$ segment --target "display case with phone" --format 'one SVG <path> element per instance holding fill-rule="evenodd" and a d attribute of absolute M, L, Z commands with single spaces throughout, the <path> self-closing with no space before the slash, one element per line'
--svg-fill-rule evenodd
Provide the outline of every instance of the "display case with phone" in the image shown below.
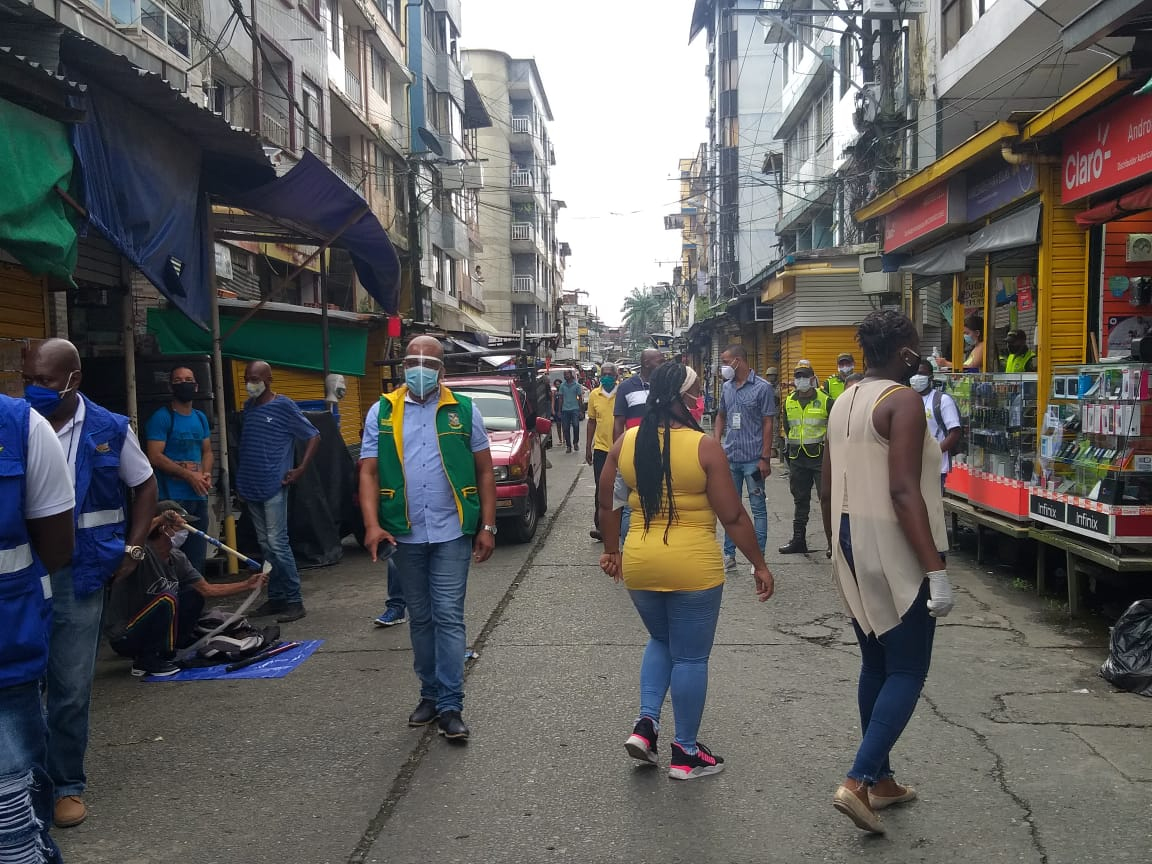
<path fill-rule="evenodd" d="M 971 413 L 971 389 L 976 376 L 964 373 L 950 374 L 936 373 L 935 378 L 935 386 L 953 399 L 956 404 L 962 429 L 960 441 L 952 453 L 951 466 L 945 482 L 945 491 L 954 496 L 966 499 L 970 496 L 970 476 L 968 462 L 968 448 Z"/>
<path fill-rule="evenodd" d="M 970 476 L 969 502 L 974 506 L 1015 521 L 1026 522 L 1030 519 L 1030 489 L 1034 481 L 1037 452 L 1037 374 L 1010 374 L 970 375 L 970 418 L 968 430 L 968 468 Z"/>

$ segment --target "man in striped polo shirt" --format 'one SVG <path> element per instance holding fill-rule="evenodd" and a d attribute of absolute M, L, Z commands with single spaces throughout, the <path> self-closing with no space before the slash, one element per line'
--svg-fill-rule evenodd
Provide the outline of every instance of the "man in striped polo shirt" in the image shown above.
<path fill-rule="evenodd" d="M 767 381 L 756 375 L 749 363 L 746 349 L 739 343 L 728 347 L 721 356 L 722 393 L 715 424 L 715 435 L 724 447 L 738 494 L 743 494 L 743 486 L 747 483 L 749 500 L 756 536 L 762 553 L 765 549 L 767 537 L 767 518 L 764 478 L 771 474 L 771 455 L 773 443 L 773 430 L 777 409 L 775 390 Z M 735 544 L 726 533 L 724 544 L 725 569 L 735 569 Z"/>

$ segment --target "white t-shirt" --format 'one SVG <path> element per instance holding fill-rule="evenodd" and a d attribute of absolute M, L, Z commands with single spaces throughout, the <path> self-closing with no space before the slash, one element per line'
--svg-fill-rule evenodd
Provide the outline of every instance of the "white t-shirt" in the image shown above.
<path fill-rule="evenodd" d="M 74 484 L 60 444 L 49 423 L 37 411 L 31 410 L 26 454 L 25 479 L 25 519 L 38 519 L 56 515 L 74 507 Z"/>
<path fill-rule="evenodd" d="M 120 456 L 119 477 L 124 484 L 131 488 L 140 485 L 153 475 L 153 468 L 142 451 L 135 433 L 129 428 L 126 435 Z M 86 412 L 86 406 L 82 398 L 72 419 L 57 431 L 57 436 L 66 456 L 71 480 L 74 486 L 76 461 Z"/>
<path fill-rule="evenodd" d="M 933 406 L 936 391 L 933 387 L 922 398 L 924 403 L 929 432 L 938 442 L 942 442 L 949 432 L 961 426 L 958 408 L 952 397 L 944 393 L 940 393 L 940 413 L 945 429 L 940 429 Z M 945 451 L 942 456 L 941 474 L 948 474 L 951 464 L 951 455 Z"/>

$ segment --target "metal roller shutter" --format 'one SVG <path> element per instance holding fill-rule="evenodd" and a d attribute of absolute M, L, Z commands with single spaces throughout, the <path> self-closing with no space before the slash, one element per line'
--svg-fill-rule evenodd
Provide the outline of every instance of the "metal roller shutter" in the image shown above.
<path fill-rule="evenodd" d="M 843 352 L 852 353 L 857 362 L 858 369 L 864 367 L 855 338 L 857 327 L 853 326 L 815 327 L 803 327 L 803 345 L 804 355 L 812 364 L 821 384 L 837 370 L 836 357 Z"/>
<path fill-rule="evenodd" d="M 106 287 L 115 287 L 123 284 L 121 255 L 115 248 L 100 236 L 91 233 L 79 238 L 77 266 L 74 275 L 76 281 Z"/>
<path fill-rule="evenodd" d="M 0 263 L 0 338 L 16 339 L 43 338 L 47 335 L 45 308 L 45 281 L 43 277 L 34 276 L 18 265 Z"/>

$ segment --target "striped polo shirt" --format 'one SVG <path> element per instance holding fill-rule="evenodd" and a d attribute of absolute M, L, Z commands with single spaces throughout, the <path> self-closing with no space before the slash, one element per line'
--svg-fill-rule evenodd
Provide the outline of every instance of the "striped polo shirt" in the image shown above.
<path fill-rule="evenodd" d="M 740 387 L 733 380 L 723 384 L 718 414 L 725 420 L 724 449 L 730 463 L 750 463 L 759 460 L 764 453 L 763 428 L 764 418 L 777 416 L 777 403 L 774 387 L 751 370 L 749 376 Z"/>
<path fill-rule="evenodd" d="M 251 399 L 245 404 L 237 465 L 236 491 L 243 499 L 255 502 L 263 502 L 269 500 L 282 490 L 284 475 L 294 467 L 295 441 L 306 441 L 319 434 L 318 430 L 309 422 L 295 402 L 285 396 L 278 394 L 266 404 L 256 405 Z"/>

